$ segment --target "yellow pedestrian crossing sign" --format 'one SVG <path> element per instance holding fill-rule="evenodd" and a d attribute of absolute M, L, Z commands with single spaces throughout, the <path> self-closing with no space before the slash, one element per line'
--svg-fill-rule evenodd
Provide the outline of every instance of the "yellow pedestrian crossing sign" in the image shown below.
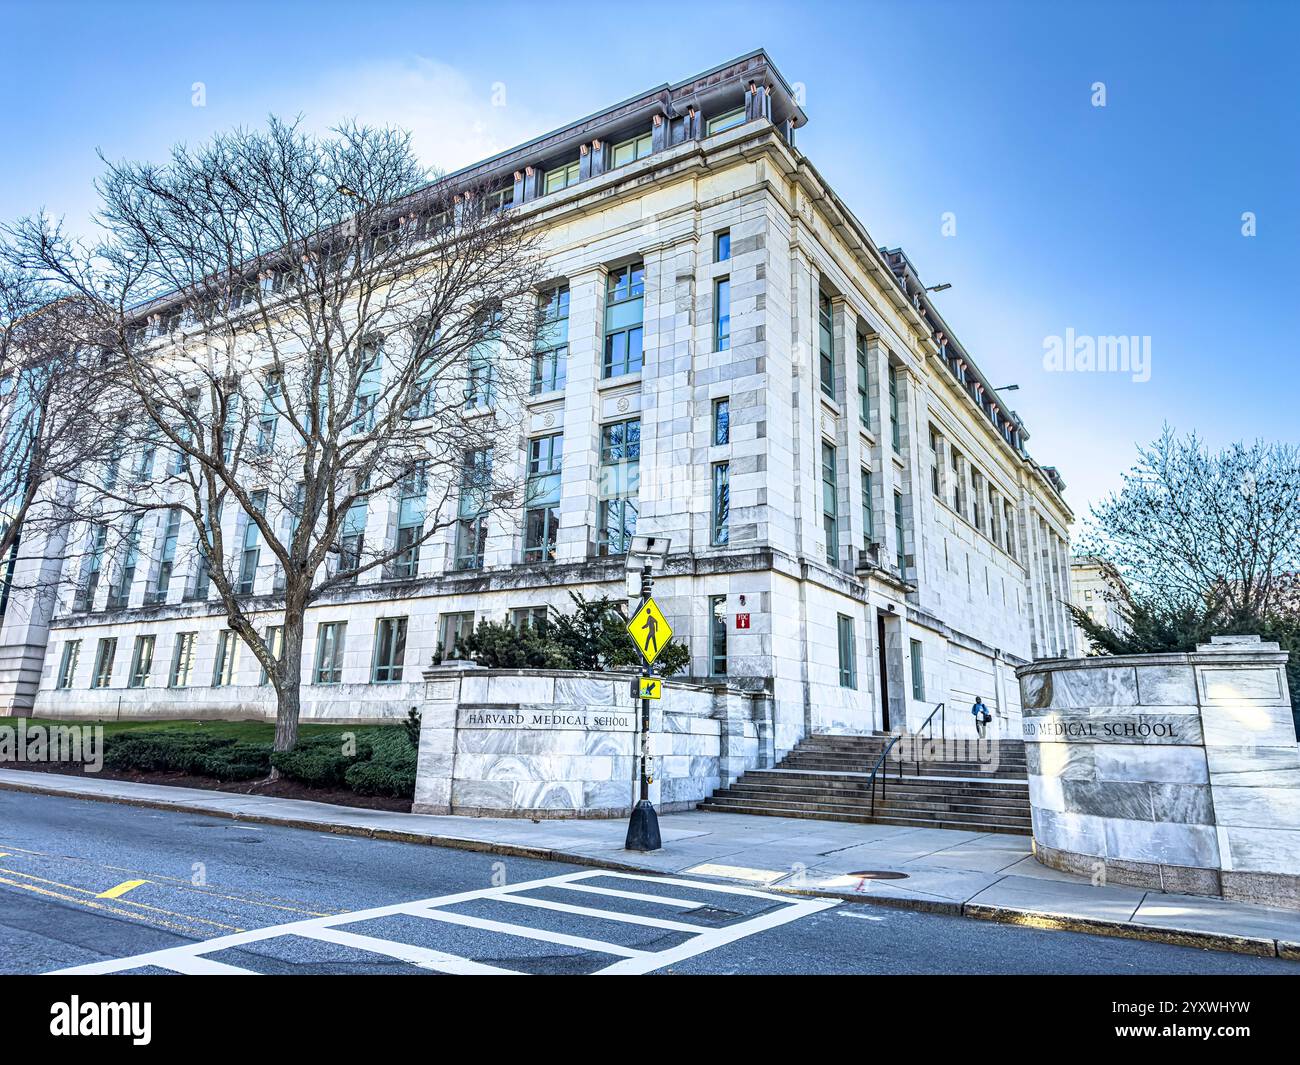
<path fill-rule="evenodd" d="M 661 698 L 662 688 L 662 683 L 660 679 L 656 677 L 640 677 L 639 680 L 639 697 L 645 699 L 652 699 L 656 700 Z"/>
<path fill-rule="evenodd" d="M 651 596 L 646 599 L 636 611 L 627 627 L 645 662 L 649 665 L 654 662 L 672 638 L 673 630 Z"/>

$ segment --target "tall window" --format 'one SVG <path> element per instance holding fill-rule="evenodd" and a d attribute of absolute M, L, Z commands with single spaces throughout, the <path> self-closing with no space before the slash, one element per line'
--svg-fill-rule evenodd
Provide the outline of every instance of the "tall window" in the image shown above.
<path fill-rule="evenodd" d="M 324 622 L 318 626 L 314 677 L 314 683 L 320 685 L 339 684 L 342 679 L 344 645 L 346 633 L 346 622 Z"/>
<path fill-rule="evenodd" d="M 932 493 L 937 498 L 942 498 L 939 437 L 932 425 L 929 429 L 929 443 L 931 451 L 931 466 L 930 470 Z"/>
<path fill-rule="evenodd" d="M 468 354 L 465 407 L 469 409 L 489 408 L 495 400 L 495 352 L 498 340 L 496 330 L 501 314 L 496 308 L 481 308 L 476 313 L 475 333 L 483 334 L 483 340 L 472 348 Z"/>
<path fill-rule="evenodd" d="M 139 557 L 139 544 L 142 520 L 141 515 L 135 515 L 130 518 L 124 536 L 122 562 L 115 581 L 109 592 L 107 607 L 111 609 L 123 608 L 128 605 L 131 590 Z"/>
<path fill-rule="evenodd" d="M 901 451 L 901 435 L 898 368 L 891 364 L 889 368 L 889 394 L 891 425 L 891 437 L 892 445 L 895 451 Z"/>
<path fill-rule="evenodd" d="M 652 134 L 648 132 L 640 136 L 623 141 L 613 146 L 612 153 L 612 168 L 620 167 L 634 162 L 651 154 L 652 148 Z"/>
<path fill-rule="evenodd" d="M 952 475 L 952 504 L 955 511 L 961 516 L 965 517 L 964 501 L 965 502 L 963 459 L 958 451 L 950 446 L 949 450 Z"/>
<path fill-rule="evenodd" d="M 725 596 L 714 596 L 709 599 L 710 609 L 710 676 L 725 676 L 727 672 L 727 609 Z"/>
<path fill-rule="evenodd" d="M 1012 558 L 1016 558 L 1014 531 L 1014 520 L 1012 508 L 1010 502 L 1004 502 L 1003 510 L 1006 548 L 1007 552 Z"/>
<path fill-rule="evenodd" d="M 174 646 L 169 686 L 175 688 L 183 688 L 189 685 L 192 675 L 197 637 L 197 632 L 185 632 L 177 634 Z"/>
<path fill-rule="evenodd" d="M 354 395 L 354 402 L 350 430 L 355 433 L 368 433 L 374 428 L 377 399 L 380 391 L 381 375 L 381 351 L 378 345 L 373 343 L 362 346 L 360 357 L 363 361 L 363 367 Z"/>
<path fill-rule="evenodd" d="M 901 493 L 895 492 L 894 497 L 894 513 L 896 530 L 897 550 L 897 563 L 900 574 L 904 573 L 907 567 L 905 537 L 904 531 L 903 498 Z"/>
<path fill-rule="evenodd" d="M 98 643 L 96 658 L 91 684 L 91 688 L 106 688 L 111 686 L 112 673 L 117 643 L 117 638 L 101 638 Z"/>
<path fill-rule="evenodd" d="M 603 376 L 607 378 L 640 371 L 643 364 L 643 333 L 644 263 L 635 263 L 610 272 L 607 282 Z"/>
<path fill-rule="evenodd" d="M 715 281 L 714 290 L 714 351 L 720 351 L 728 350 L 730 346 L 730 278 L 720 278 Z"/>
<path fill-rule="evenodd" d="M 83 564 L 81 577 L 73 605 L 74 610 L 88 611 L 93 609 L 107 540 L 107 527 L 103 525 L 96 525 L 91 534 L 89 552 Z"/>
<path fill-rule="evenodd" d="M 531 393 L 535 394 L 564 388 L 566 380 L 568 345 L 568 328 L 570 293 L 567 285 L 560 285 L 542 294 L 539 303 L 540 321 L 532 367 Z"/>
<path fill-rule="evenodd" d="M 576 161 L 572 163 L 555 167 L 545 171 L 544 192 L 548 194 L 562 189 L 577 183 L 579 179 L 580 165 Z"/>
<path fill-rule="evenodd" d="M 856 689 L 856 661 L 853 618 L 842 614 L 837 616 L 837 634 L 839 669 L 839 681 L 842 688 Z"/>
<path fill-rule="evenodd" d="M 264 637 L 267 648 L 271 655 L 277 662 L 283 657 L 283 625 L 269 625 L 265 631 Z M 266 685 L 269 681 L 269 676 L 264 664 L 260 671 L 259 685 Z"/>
<path fill-rule="evenodd" d="M 713 401 L 712 410 L 712 445 L 720 446 L 729 444 L 729 398 L 724 397 Z"/>
<path fill-rule="evenodd" d="M 356 571 L 361 564 L 364 547 L 364 537 L 368 513 L 368 497 L 364 492 L 360 492 L 351 503 L 344 515 L 339 534 L 338 566 L 337 573 L 351 573 L 349 580 L 356 580 Z"/>
<path fill-rule="evenodd" d="M 418 574 L 421 540 L 426 513 L 427 481 L 427 466 L 421 461 L 399 481 L 398 522 L 396 547 L 397 553 L 392 566 L 393 575 L 400 579 L 414 578 Z"/>
<path fill-rule="evenodd" d="M 714 261 L 719 262 L 728 261 L 731 257 L 731 234 L 729 229 L 716 232 L 714 236 Z"/>
<path fill-rule="evenodd" d="M 225 630 L 218 633 L 212 683 L 212 687 L 227 687 L 233 683 L 238 649 L 238 636 L 233 631 Z"/>
<path fill-rule="evenodd" d="M 136 636 L 133 652 L 128 686 L 132 688 L 142 688 L 147 686 L 152 670 L 156 637 L 152 635 Z"/>
<path fill-rule="evenodd" d="M 984 482 L 983 475 L 977 470 L 972 469 L 971 473 L 972 487 L 972 521 L 978 531 L 983 532 L 984 528 L 983 520 Z"/>
<path fill-rule="evenodd" d="M 181 510 L 177 507 L 168 509 L 159 550 L 159 568 L 154 588 L 147 598 L 150 603 L 166 603 L 175 563 L 181 520 Z"/>
<path fill-rule="evenodd" d="M 75 676 L 79 659 L 80 640 L 72 640 L 64 644 L 62 657 L 58 676 L 57 687 L 61 689 L 67 689 L 71 687 Z"/>
<path fill-rule="evenodd" d="M 821 389 L 827 396 L 834 397 L 834 368 L 832 302 L 830 297 L 819 291 L 818 298 L 818 346 L 820 383 Z"/>
<path fill-rule="evenodd" d="M 380 619 L 377 625 L 372 677 L 373 683 L 394 683 L 402 681 L 407 629 L 407 617 Z"/>
<path fill-rule="evenodd" d="M 237 593 L 243 595 L 252 594 L 255 586 L 260 552 L 260 532 L 254 516 L 250 514 L 246 516 L 244 528 Z M 256 490 L 250 496 L 253 509 L 257 514 L 264 514 L 267 500 L 267 490 Z"/>
<path fill-rule="evenodd" d="M 994 543 L 1001 545 L 1002 541 L 1001 528 L 1001 510 L 998 493 L 990 485 L 988 489 L 988 508 L 990 529 L 989 534 Z"/>
<path fill-rule="evenodd" d="M 868 359 L 867 338 L 859 333 L 856 340 L 857 384 L 859 415 L 860 421 L 863 426 L 869 426 L 870 418 Z"/>
<path fill-rule="evenodd" d="M 470 611 L 442 615 L 440 623 L 440 646 L 442 660 L 460 658 L 460 642 L 473 632 L 475 615 Z"/>
<path fill-rule="evenodd" d="M 872 502 L 872 472 L 864 467 L 861 471 L 863 541 L 864 552 L 869 550 L 871 543 L 875 542 L 873 507 Z"/>
<path fill-rule="evenodd" d="M 552 435 L 530 439 L 527 478 L 525 490 L 524 561 L 554 561 L 558 531 L 563 445 L 563 434 Z"/>
<path fill-rule="evenodd" d="M 462 472 L 458 509 L 454 565 L 457 570 L 477 569 L 483 566 L 487 532 L 487 497 L 490 489 L 492 464 L 490 452 L 481 449 L 466 452 Z"/>
<path fill-rule="evenodd" d="M 913 698 L 917 700 L 925 700 L 925 694 L 922 642 L 912 639 L 910 645 L 911 680 Z"/>
<path fill-rule="evenodd" d="M 640 419 L 632 419 L 603 426 L 601 432 L 597 548 L 600 555 L 626 554 L 636 528 L 638 506 L 640 441 Z"/>
<path fill-rule="evenodd" d="M 408 403 L 403 417 L 414 420 L 430 417 L 436 412 L 438 405 L 437 374 L 439 367 L 439 352 L 438 345 L 440 330 L 429 316 L 420 316 L 413 325 L 410 340 L 414 371 Z"/>
<path fill-rule="evenodd" d="M 716 546 L 725 546 L 729 541 L 729 463 L 721 462 L 713 465 L 712 475 L 711 543 Z"/>
<path fill-rule="evenodd" d="M 839 566 L 838 509 L 838 498 L 836 472 L 836 449 L 830 443 L 822 442 L 822 489 L 823 519 L 826 544 L 826 556 L 828 563 L 834 566 Z"/>
<path fill-rule="evenodd" d="M 257 427 L 256 446 L 257 454 L 266 455 L 273 449 L 280 408 L 282 383 L 278 374 L 272 373 L 266 375 L 263 384 L 264 395 Z"/>

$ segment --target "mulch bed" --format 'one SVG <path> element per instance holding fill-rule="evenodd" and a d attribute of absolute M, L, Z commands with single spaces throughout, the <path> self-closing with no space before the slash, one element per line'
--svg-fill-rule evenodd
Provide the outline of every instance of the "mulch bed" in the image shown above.
<path fill-rule="evenodd" d="M 139 783 L 193 788 L 251 795 L 262 795 L 280 798 L 306 800 L 354 807 L 408 813 L 411 809 L 411 799 L 386 796 L 366 796 L 341 788 L 313 788 L 288 779 L 239 781 L 224 782 L 207 777 L 195 776 L 177 772 L 116 771 L 103 769 L 96 773 L 88 773 L 81 762 L 27 762 L 21 766 L 0 764 L 0 768 L 8 768 L 129 781 Z"/>

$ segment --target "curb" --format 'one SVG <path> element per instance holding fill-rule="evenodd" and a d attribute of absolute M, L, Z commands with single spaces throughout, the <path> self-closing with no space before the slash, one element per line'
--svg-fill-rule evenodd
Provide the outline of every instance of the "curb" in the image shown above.
<path fill-rule="evenodd" d="M 1300 961 L 1300 942 L 1079 917 L 993 905 L 843 892 L 778 883 L 757 885 L 742 879 L 704 876 L 697 879 L 755 887 L 777 894 L 834 899 L 839 901 L 955 916 L 1045 930 L 1067 931 L 1288 960 Z M 436 846 L 481 853 L 566 863 L 613 871 L 670 875 L 651 866 L 540 847 L 468 838 L 256 814 L 207 806 L 200 801 L 176 802 L 130 796 L 90 794 L 39 782 L 24 783 L 0 780 L 0 791 L 40 794 L 153 809 L 199 813 L 231 820 L 404 843 Z"/>

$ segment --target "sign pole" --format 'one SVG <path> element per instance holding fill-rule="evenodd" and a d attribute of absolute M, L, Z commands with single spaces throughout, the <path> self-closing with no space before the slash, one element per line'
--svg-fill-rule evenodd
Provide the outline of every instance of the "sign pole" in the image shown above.
<path fill-rule="evenodd" d="M 656 810 L 650 800 L 650 698 L 641 697 L 640 777 L 640 799 L 632 810 L 625 842 L 625 849 L 645 852 L 661 849 L 662 845 Z M 650 600 L 653 586 L 652 567 L 648 560 L 641 570 L 641 600 L 643 604 Z M 654 676 L 653 663 L 644 663 L 640 676 L 648 678 Z"/>

